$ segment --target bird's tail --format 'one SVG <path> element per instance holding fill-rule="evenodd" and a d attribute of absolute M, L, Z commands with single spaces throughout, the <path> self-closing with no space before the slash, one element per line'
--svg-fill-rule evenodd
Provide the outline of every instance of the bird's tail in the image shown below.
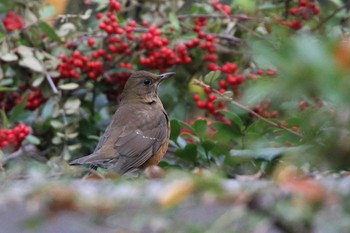
<path fill-rule="evenodd" d="M 70 162 L 69 161 L 69 165 L 77 165 L 88 164 L 92 163 L 90 161 L 91 156 L 90 158 L 90 155 L 86 156 L 85 156 L 74 160 Z"/>
<path fill-rule="evenodd" d="M 97 170 L 97 166 L 93 164 L 89 161 L 91 157 L 90 156 L 90 155 L 86 156 L 85 156 L 74 160 L 70 162 L 69 161 L 69 165 L 74 166 L 78 165 L 89 164 L 89 169 L 93 170 Z"/>

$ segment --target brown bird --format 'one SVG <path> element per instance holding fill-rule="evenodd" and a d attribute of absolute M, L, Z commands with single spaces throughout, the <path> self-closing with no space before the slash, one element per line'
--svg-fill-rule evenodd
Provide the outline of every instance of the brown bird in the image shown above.
<path fill-rule="evenodd" d="M 160 75 L 153 74 L 146 71 L 137 71 L 132 74 L 127 81 L 123 90 L 120 103 L 109 125 L 100 139 L 97 146 L 92 154 L 75 160 L 70 163 L 71 165 L 88 164 L 95 166 L 104 168 L 121 174 L 139 172 L 140 170 L 152 165 L 157 165 L 167 151 L 170 133 L 169 120 L 168 116 L 157 93 L 159 85 L 162 81 L 175 74 L 174 72 L 165 73 Z"/>

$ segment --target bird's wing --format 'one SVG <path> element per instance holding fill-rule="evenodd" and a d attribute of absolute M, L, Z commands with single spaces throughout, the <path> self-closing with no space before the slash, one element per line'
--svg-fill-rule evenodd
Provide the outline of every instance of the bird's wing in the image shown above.
<path fill-rule="evenodd" d="M 105 142 L 109 136 L 111 132 L 112 126 L 112 124 L 109 124 L 108 126 L 101 137 L 100 138 L 98 143 L 94 151 L 95 152 L 99 150 Z"/>
<path fill-rule="evenodd" d="M 116 125 L 117 127 L 112 127 L 116 124 L 113 123 L 114 118 L 110 124 L 109 124 L 104 133 L 100 138 L 98 143 L 93 153 L 89 155 L 79 158 L 74 160 L 69 163 L 71 165 L 88 164 L 92 164 L 100 167 L 107 168 L 111 165 L 110 164 L 114 163 L 116 159 L 116 155 L 112 149 L 112 153 L 100 153 L 101 151 L 100 149 L 104 146 L 106 146 L 106 143 L 112 133 L 113 133 L 113 129 L 118 128 L 118 124 Z M 119 132 L 114 132 L 114 134 L 117 133 Z"/>
<path fill-rule="evenodd" d="M 154 112 L 148 112 L 141 121 L 135 124 L 136 127 L 126 128 L 119 136 L 116 141 L 114 145 L 115 150 L 118 152 L 119 156 L 118 161 L 112 169 L 119 172 L 124 173 L 134 168 L 138 168 L 143 164 L 153 155 L 157 152 L 163 143 L 167 136 L 168 132 L 168 121 L 166 113 L 159 110 Z"/>
<path fill-rule="evenodd" d="M 70 165 L 81 164 L 91 164 L 105 168 L 109 167 L 113 170 L 122 174 L 134 168 L 137 168 L 147 161 L 151 156 L 157 152 L 166 138 L 168 133 L 168 118 L 165 112 L 160 109 L 155 108 L 153 111 L 144 111 L 140 110 L 140 106 L 129 106 L 126 108 L 123 106 L 118 109 L 112 121 L 101 138 L 93 154 L 77 159 L 71 162 Z"/>

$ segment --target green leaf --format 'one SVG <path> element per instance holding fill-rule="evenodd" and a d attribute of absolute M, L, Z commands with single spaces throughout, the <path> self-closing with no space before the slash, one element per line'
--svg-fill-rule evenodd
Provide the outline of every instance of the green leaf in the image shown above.
<path fill-rule="evenodd" d="M 236 114 L 232 112 L 222 110 L 218 111 L 221 113 L 230 120 L 242 130 L 243 126 L 243 123 L 240 117 Z"/>
<path fill-rule="evenodd" d="M 1 119 L 1 124 L 2 122 L 1 126 L 5 128 L 9 127 L 8 126 L 8 119 L 4 110 L 2 109 L 0 109 Z"/>
<path fill-rule="evenodd" d="M 75 83 L 65 83 L 67 84 L 62 84 L 58 86 L 60 88 L 58 89 L 65 90 L 74 90 L 78 88 L 79 86 L 79 84 Z"/>
<path fill-rule="evenodd" d="M 20 45 L 17 49 L 18 54 L 20 54 L 20 56 L 25 57 L 32 57 L 33 55 L 33 49 L 29 47 L 24 45 Z"/>
<path fill-rule="evenodd" d="M 68 146 L 68 150 L 71 151 L 72 151 L 76 150 L 81 149 L 82 145 L 83 144 L 77 143 L 79 144 L 76 144 Z"/>
<path fill-rule="evenodd" d="M 178 121 L 181 126 L 189 129 L 193 132 L 195 132 L 195 130 L 192 126 L 185 122 L 180 120 L 178 120 Z"/>
<path fill-rule="evenodd" d="M 53 116 L 55 112 L 55 107 L 57 107 L 57 101 L 56 103 L 55 99 L 52 98 L 45 102 L 45 103 L 42 109 L 41 116 L 42 117 L 46 120 L 47 119 L 53 117 Z"/>
<path fill-rule="evenodd" d="M 8 53 L 10 53 L 10 48 L 8 44 L 5 39 L 6 38 L 2 38 L 3 36 L 3 34 L 0 38 L 1 38 L 0 43 L 0 56 L 2 56 Z"/>
<path fill-rule="evenodd" d="M 66 112 L 66 114 L 72 114 L 78 111 L 80 107 L 81 103 L 81 102 L 78 98 L 72 97 L 73 98 L 69 98 L 64 105 L 64 107 L 63 107 Z"/>
<path fill-rule="evenodd" d="M 44 75 L 40 73 L 41 74 L 37 73 L 39 75 L 37 75 L 32 83 L 32 86 L 35 87 L 39 87 L 42 83 L 44 81 L 45 77 Z"/>
<path fill-rule="evenodd" d="M 47 36 L 53 40 L 59 42 L 61 40 L 59 36 L 58 36 L 53 28 L 46 23 L 44 22 L 40 22 L 39 25 L 40 28 L 46 35 Z"/>
<path fill-rule="evenodd" d="M 225 91 L 223 94 L 224 96 L 228 98 L 232 98 L 234 95 L 235 94 L 231 91 Z"/>
<path fill-rule="evenodd" d="M 266 132 L 268 125 L 267 123 L 261 120 L 257 120 L 255 121 L 247 127 L 245 132 L 247 133 L 251 133 L 256 134 L 266 133 Z"/>
<path fill-rule="evenodd" d="M 57 120 L 51 120 L 50 123 L 51 126 L 56 129 L 59 129 L 64 127 L 64 124 L 61 122 Z"/>
<path fill-rule="evenodd" d="M 11 62 L 16 61 L 18 60 L 18 56 L 16 54 L 12 53 L 7 53 L 3 55 L 0 57 L 0 59 L 6 62 Z"/>
<path fill-rule="evenodd" d="M 231 7 L 233 7 L 237 8 L 237 7 L 244 12 L 249 12 L 249 13 L 254 11 L 256 8 L 256 1 L 252 0 L 236 0 L 232 2 Z"/>
<path fill-rule="evenodd" d="M 43 66 L 42 65 L 39 60 L 32 56 L 25 56 L 27 57 L 23 57 L 18 64 L 24 67 L 28 68 L 36 72 L 43 72 L 44 70 Z"/>
<path fill-rule="evenodd" d="M 28 93 L 25 93 L 22 100 L 16 105 L 15 106 L 11 111 L 10 114 L 10 116 L 12 120 L 17 119 L 18 119 L 23 112 L 26 106 L 28 95 Z"/>
<path fill-rule="evenodd" d="M 179 135 L 180 131 L 180 122 L 179 124 L 178 120 L 172 119 L 170 122 L 171 133 L 170 134 L 170 140 L 174 141 L 175 142 Z"/>
<path fill-rule="evenodd" d="M 184 148 L 178 149 L 176 150 L 175 155 L 180 158 L 188 161 L 195 162 L 196 162 L 197 158 L 197 146 L 194 144 L 187 144 Z"/>
<path fill-rule="evenodd" d="M 201 120 L 196 120 L 192 125 L 193 130 L 194 128 L 194 133 L 201 138 L 205 138 L 207 137 L 206 132 L 207 134 L 207 121 L 204 119 L 199 119 Z"/>
<path fill-rule="evenodd" d="M 221 73 L 220 71 L 213 71 L 209 72 L 206 76 L 205 74 L 204 81 L 205 83 L 210 84 L 215 81 L 220 77 Z"/>
<path fill-rule="evenodd" d="M 226 123 L 220 122 L 213 122 L 212 125 L 217 131 L 214 137 L 217 140 L 231 140 L 241 136 L 241 130 L 235 125 L 227 125 Z"/>
<path fill-rule="evenodd" d="M 174 28 L 175 30 L 179 30 L 180 28 L 180 23 L 176 15 L 174 14 L 176 13 L 171 12 L 169 15 L 169 19 L 171 23 L 171 24 Z"/>
<path fill-rule="evenodd" d="M 31 144 L 38 145 L 40 145 L 41 142 L 39 138 L 33 135 L 27 135 L 25 139 L 27 141 Z"/>
<path fill-rule="evenodd" d="M 5 86 L 13 84 L 13 81 L 15 80 L 8 78 L 10 79 L 5 79 L 0 81 L 0 86 Z"/>
<path fill-rule="evenodd" d="M 213 141 L 209 140 L 203 140 L 205 141 L 201 142 L 202 147 L 206 150 L 204 151 L 209 151 L 211 150 L 215 147 L 215 143 Z"/>

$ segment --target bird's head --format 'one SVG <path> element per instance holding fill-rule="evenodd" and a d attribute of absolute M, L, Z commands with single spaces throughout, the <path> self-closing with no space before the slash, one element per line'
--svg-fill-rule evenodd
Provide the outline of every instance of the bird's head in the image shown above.
<path fill-rule="evenodd" d="M 129 78 L 126 83 L 123 91 L 122 98 L 141 98 L 148 99 L 157 98 L 157 92 L 159 84 L 164 80 L 170 77 L 175 74 L 174 72 L 170 72 L 158 75 L 145 71 L 135 71 Z"/>

